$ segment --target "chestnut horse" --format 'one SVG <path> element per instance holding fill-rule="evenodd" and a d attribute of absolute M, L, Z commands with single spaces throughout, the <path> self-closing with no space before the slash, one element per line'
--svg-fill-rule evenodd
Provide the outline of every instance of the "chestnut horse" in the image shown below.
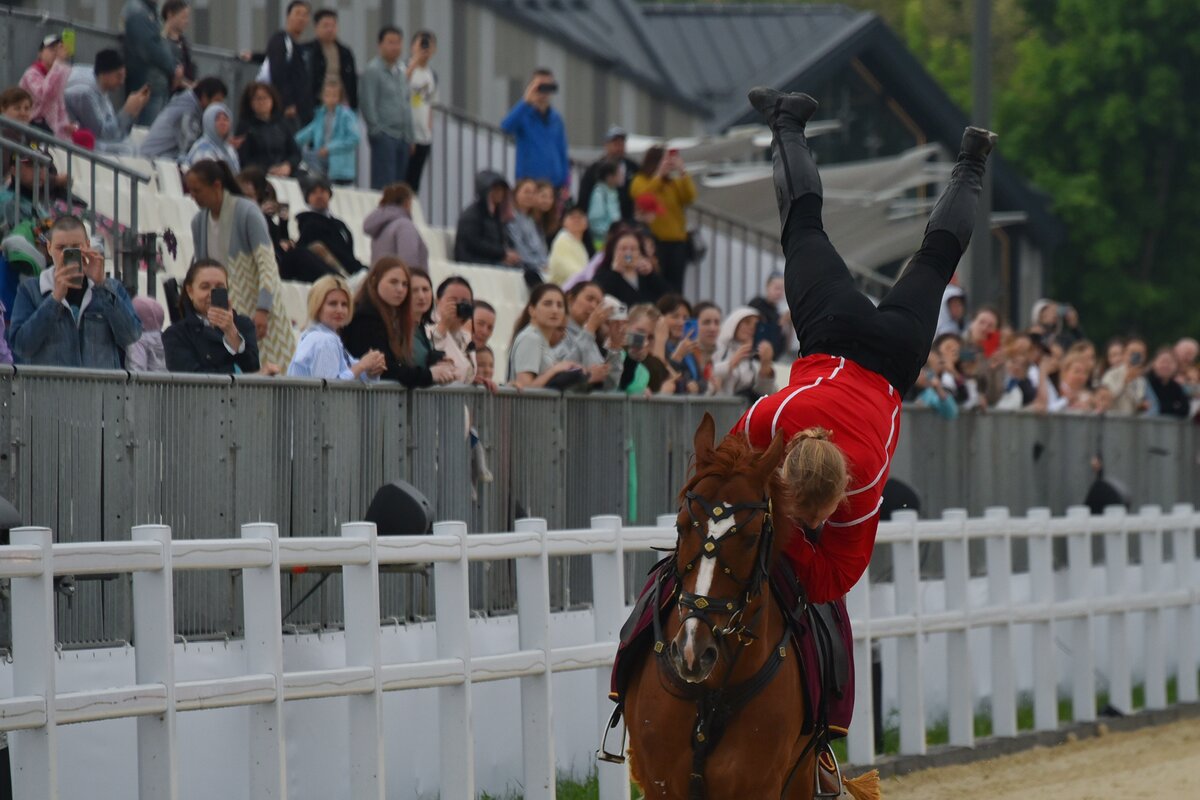
<path fill-rule="evenodd" d="M 714 449 L 714 420 L 706 414 L 695 435 L 695 473 L 682 491 L 675 556 L 677 612 L 671 612 L 655 640 L 668 644 L 635 668 L 626 694 L 624 711 L 633 776 L 649 800 L 724 800 L 735 798 L 806 800 L 815 794 L 816 748 L 804 732 L 805 705 L 800 666 L 785 618 L 769 589 L 768 576 L 784 547 L 791 525 L 774 526 L 771 509 L 781 506 L 784 490 L 777 469 L 784 455 L 785 439 L 778 435 L 765 453 L 754 452 L 743 436 L 729 435 Z"/>

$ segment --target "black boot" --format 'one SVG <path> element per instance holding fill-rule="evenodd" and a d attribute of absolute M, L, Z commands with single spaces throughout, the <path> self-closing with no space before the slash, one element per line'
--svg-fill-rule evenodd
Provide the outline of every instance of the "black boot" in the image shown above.
<path fill-rule="evenodd" d="M 748 98 L 752 106 L 764 116 L 773 133 L 774 141 L 773 163 L 774 185 L 782 228 L 786 229 L 787 218 L 793 201 L 807 194 L 822 196 L 822 185 L 805 133 L 805 126 L 819 105 L 810 95 L 802 93 L 783 93 L 767 87 L 756 87 L 749 92 Z"/>
<path fill-rule="evenodd" d="M 957 161 L 953 169 L 949 183 L 931 212 L 926 230 L 926 235 L 936 230 L 944 230 L 955 236 L 964 251 L 969 243 L 976 219 L 978 206 L 987 159 L 997 140 L 997 134 L 977 127 L 967 127 L 964 133 Z"/>

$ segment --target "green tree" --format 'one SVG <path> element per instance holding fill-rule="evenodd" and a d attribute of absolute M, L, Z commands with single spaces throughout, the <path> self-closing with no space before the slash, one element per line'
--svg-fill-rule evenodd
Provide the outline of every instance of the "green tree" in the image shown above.
<path fill-rule="evenodd" d="M 1036 31 L 1018 45 L 1018 65 L 1009 84 L 1001 90 L 998 114 L 1003 151 L 1017 163 L 1023 174 L 1052 195 L 1053 207 L 1068 229 L 1069 241 L 1054 258 L 1051 283 L 1056 296 L 1076 303 L 1093 337 L 1138 330 L 1158 341 L 1200 330 L 1200 311 L 1190 298 L 1200 297 L 1200 272 L 1193 262 L 1200 250 L 1200 225 L 1194 220 L 1200 205 L 1200 162 L 1195 157 L 1200 141 L 1200 25 L 1200 0 L 1061 0 L 1050 10 L 1045 3 L 1027 0 Z"/>

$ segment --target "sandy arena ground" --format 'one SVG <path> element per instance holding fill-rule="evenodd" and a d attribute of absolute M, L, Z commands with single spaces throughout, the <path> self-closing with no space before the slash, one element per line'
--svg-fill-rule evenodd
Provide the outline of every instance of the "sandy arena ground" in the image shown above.
<path fill-rule="evenodd" d="M 1200 718 L 1157 727 L 1070 742 L 1054 748 L 1038 748 L 1010 756 L 960 766 L 932 769 L 886 780 L 883 784 L 884 800 L 947 800 L 965 798 L 986 798 L 990 800 L 1027 800 L 1031 798 L 1053 798 L 1057 800 L 1171 800 L 1200 797 Z"/>

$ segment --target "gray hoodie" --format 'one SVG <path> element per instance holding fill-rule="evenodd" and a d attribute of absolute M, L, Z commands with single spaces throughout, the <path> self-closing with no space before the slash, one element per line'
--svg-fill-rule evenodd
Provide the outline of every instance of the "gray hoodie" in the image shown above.
<path fill-rule="evenodd" d="M 393 256 L 400 258 L 407 266 L 428 269 L 428 250 L 408 211 L 400 205 L 381 205 L 374 210 L 364 219 L 363 229 L 367 236 L 371 238 L 371 263 L 373 264 L 382 257 Z"/>

